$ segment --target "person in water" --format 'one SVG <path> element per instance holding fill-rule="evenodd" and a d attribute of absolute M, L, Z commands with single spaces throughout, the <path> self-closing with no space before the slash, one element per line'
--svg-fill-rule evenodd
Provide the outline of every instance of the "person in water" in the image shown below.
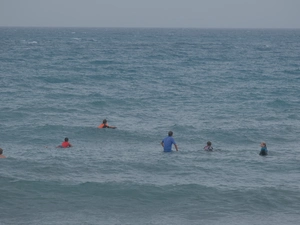
<path fill-rule="evenodd" d="M 0 148 L 0 158 L 6 158 L 3 154 L 3 150 L 4 149 Z"/>
<path fill-rule="evenodd" d="M 114 129 L 117 127 L 113 126 L 109 126 L 106 119 L 104 119 L 102 123 L 102 124 L 99 125 L 98 128 L 110 128 Z"/>
<path fill-rule="evenodd" d="M 209 140 L 207 143 L 207 146 L 204 147 L 204 150 L 207 151 L 213 151 L 213 147 L 211 146 L 212 144 Z"/>
<path fill-rule="evenodd" d="M 64 141 L 63 143 L 62 141 L 62 144 L 56 147 L 61 148 L 68 148 L 73 146 L 69 143 L 69 139 L 66 137 Z"/>
<path fill-rule="evenodd" d="M 267 147 L 265 142 L 263 142 L 259 145 L 261 146 L 261 150 L 259 154 L 259 155 L 263 155 L 262 156 L 269 154 L 268 153 Z"/>
<path fill-rule="evenodd" d="M 168 134 L 168 136 L 162 140 L 161 144 L 164 149 L 164 152 L 171 152 L 172 150 L 172 145 L 173 143 L 177 152 L 178 150 L 178 148 L 176 143 L 173 137 L 171 136 L 173 136 L 173 132 L 171 131 L 169 131 Z"/>

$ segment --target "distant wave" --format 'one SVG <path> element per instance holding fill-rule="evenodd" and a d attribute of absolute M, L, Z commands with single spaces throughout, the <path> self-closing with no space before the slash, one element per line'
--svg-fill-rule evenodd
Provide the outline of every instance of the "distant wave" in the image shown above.
<path fill-rule="evenodd" d="M 91 64 L 98 65 L 109 65 L 117 63 L 115 61 L 107 60 L 93 60 L 95 61 L 90 61 Z"/>
<path fill-rule="evenodd" d="M 26 43 L 30 44 L 37 44 L 39 42 L 35 41 L 31 41 Z"/>
<path fill-rule="evenodd" d="M 72 38 L 72 40 L 81 41 L 81 38 Z"/>

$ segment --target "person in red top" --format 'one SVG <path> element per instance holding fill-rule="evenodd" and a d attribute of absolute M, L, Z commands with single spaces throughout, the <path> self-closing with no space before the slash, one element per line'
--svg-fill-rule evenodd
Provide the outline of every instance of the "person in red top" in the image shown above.
<path fill-rule="evenodd" d="M 102 124 L 99 125 L 98 128 L 110 128 L 114 129 L 117 127 L 113 126 L 109 126 L 106 119 L 104 119 Z"/>
<path fill-rule="evenodd" d="M 59 146 L 56 147 L 60 148 L 68 148 L 73 146 L 68 142 L 68 138 L 66 137 L 64 141 L 65 142 L 61 142 L 63 143 Z"/>

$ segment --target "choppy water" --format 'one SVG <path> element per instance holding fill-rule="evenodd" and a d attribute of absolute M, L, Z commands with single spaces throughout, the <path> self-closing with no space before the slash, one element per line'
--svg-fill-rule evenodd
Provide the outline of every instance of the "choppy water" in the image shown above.
<path fill-rule="evenodd" d="M 300 30 L 221 30 L 189 29 L 154 29 L 0 28 L 0 145 L 8 159 L 0 159 L 0 224 L 223 224 L 298 224 L 300 207 L 300 138 Z M 160 143 L 171 129 L 179 147 L 179 152 L 163 153 Z M 270 154 L 266 158 L 258 155 L 260 141 L 266 141 Z M 66 136 L 75 147 L 69 149 L 56 149 Z M 118 129 L 96 129 L 104 118 Z M 215 152 L 204 152 L 203 148 L 208 140 L 212 141 Z"/>

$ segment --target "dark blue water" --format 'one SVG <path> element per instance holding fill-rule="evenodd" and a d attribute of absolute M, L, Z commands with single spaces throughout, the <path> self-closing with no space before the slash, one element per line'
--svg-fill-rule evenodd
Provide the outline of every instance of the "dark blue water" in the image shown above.
<path fill-rule="evenodd" d="M 300 140 L 300 30 L 249 30 L 161 29 L 0 28 L 0 146 L 8 158 L 0 160 L 0 224 L 193 224 L 297 224 L 300 218 L 300 171 Z M 163 153 L 159 142 L 167 135 L 169 129 L 173 131 L 180 152 Z M 269 155 L 265 157 L 258 156 L 261 141 L 268 143 Z M 118 129 L 98 129 L 97 127 L 105 118 Z M 74 147 L 67 149 L 56 148 L 67 136 Z M 215 152 L 202 151 L 207 141 L 211 141 Z"/>

